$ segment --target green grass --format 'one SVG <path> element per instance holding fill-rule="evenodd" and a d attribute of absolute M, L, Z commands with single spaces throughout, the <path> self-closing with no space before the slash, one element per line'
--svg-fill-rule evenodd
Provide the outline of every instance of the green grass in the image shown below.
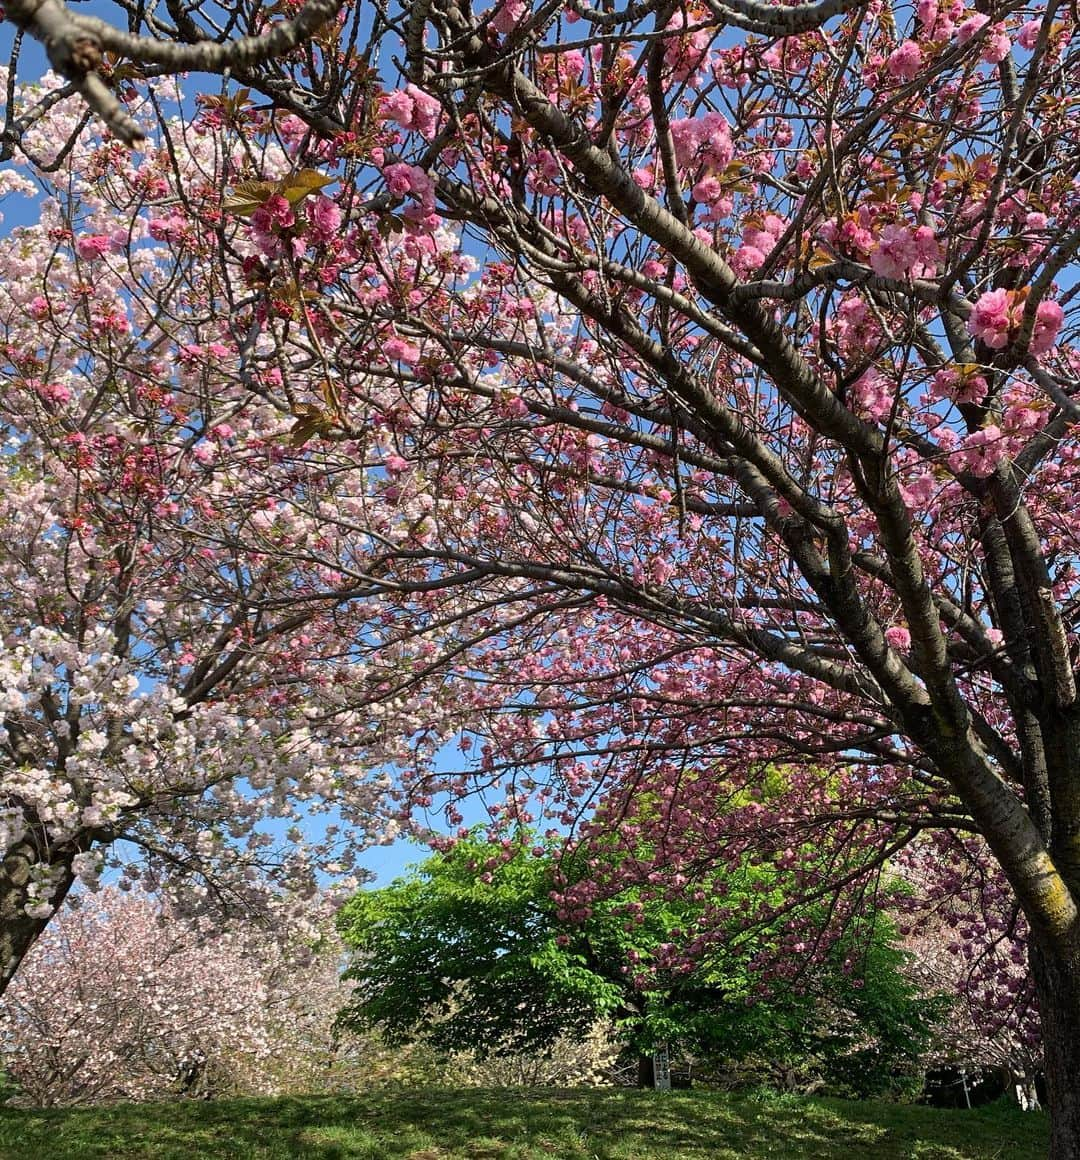
<path fill-rule="evenodd" d="M 1001 1104 L 970 1112 L 832 1100 L 782 1098 L 759 1100 L 714 1093 L 659 1093 L 620 1091 L 380 1091 L 356 1098 L 322 1097 L 148 1105 L 121 1105 L 98 1109 L 43 1111 L 0 1108 L 0 1159 L 5 1160 L 112 1160 L 189 1160 L 194 1157 L 275 1160 L 297 1157 L 325 1160 L 779 1160 L 1037 1160 L 1047 1153 L 1046 1117 Z"/>

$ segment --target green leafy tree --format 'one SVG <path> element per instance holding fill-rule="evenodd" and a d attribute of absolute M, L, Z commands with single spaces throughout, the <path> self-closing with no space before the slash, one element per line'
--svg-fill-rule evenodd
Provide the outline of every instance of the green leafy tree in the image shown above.
<path fill-rule="evenodd" d="M 705 889 L 696 888 L 680 900 L 643 899 L 633 888 L 571 913 L 559 902 L 564 886 L 586 870 L 527 834 L 517 843 L 489 843 L 477 833 L 428 860 L 385 888 L 359 892 L 340 912 L 339 928 L 352 957 L 346 976 L 356 988 L 340 1019 L 348 1027 L 380 1030 L 390 1043 L 425 1042 L 443 1053 L 468 1050 L 483 1054 L 544 1053 L 561 1036 L 583 1036 L 600 1020 L 612 1020 L 628 1050 L 645 1057 L 662 1042 L 723 1066 L 735 1064 L 761 1082 L 801 1085 L 814 1081 L 857 1094 L 881 1093 L 911 1080 L 927 1040 L 927 1006 L 901 970 L 904 954 L 892 945 L 892 929 L 882 915 L 869 916 L 826 950 L 813 969 L 787 978 L 762 968 L 782 951 L 791 923 L 760 925 L 750 936 L 733 916 L 730 947 L 688 968 L 680 954 L 704 911 L 721 903 L 735 915 L 766 901 L 778 906 L 783 900 L 782 877 L 773 866 L 751 865 L 711 875 Z"/>
<path fill-rule="evenodd" d="M 506 859 L 503 847 L 487 845 L 477 836 L 433 857 L 386 888 L 357 893 L 341 911 L 338 927 L 353 956 L 345 977 L 356 983 L 353 999 L 341 1014 L 344 1023 L 378 1028 L 392 1045 L 422 1040 L 442 1051 L 473 1050 L 483 1054 L 540 1051 L 565 1033 L 586 1033 L 599 1017 L 616 1013 L 624 1001 L 625 983 L 607 976 L 601 962 L 588 955 L 589 931 L 577 931 L 570 942 L 549 896 L 553 888 L 553 860 L 545 850 L 538 859 L 521 847 Z"/>

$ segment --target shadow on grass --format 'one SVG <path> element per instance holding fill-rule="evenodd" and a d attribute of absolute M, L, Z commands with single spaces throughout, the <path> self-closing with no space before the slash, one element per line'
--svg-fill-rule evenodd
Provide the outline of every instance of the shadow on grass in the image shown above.
<path fill-rule="evenodd" d="M 195 1156 L 243 1160 L 551 1160 L 834 1160 L 1038 1160 L 1046 1154 L 1046 1119 L 1002 1105 L 970 1112 L 827 1100 L 780 1099 L 759 1101 L 716 1093 L 488 1091 L 378 1091 L 360 1097 L 321 1097 L 113 1107 L 63 1111 L 0 1110 L 0 1159 L 5 1160 L 192 1160 Z"/>

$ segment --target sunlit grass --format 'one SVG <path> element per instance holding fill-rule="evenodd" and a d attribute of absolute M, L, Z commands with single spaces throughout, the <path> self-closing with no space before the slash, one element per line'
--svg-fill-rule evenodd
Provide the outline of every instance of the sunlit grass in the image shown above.
<path fill-rule="evenodd" d="M 598 1160 L 1036 1160 L 1046 1155 L 1047 1119 L 1002 1104 L 969 1112 L 833 1100 L 781 1098 L 762 1100 L 705 1092 L 423 1090 L 401 1092 L 381 1091 L 353 1098 L 323 1097 L 146 1105 L 63 1111 L 0 1110 L 0 1157 L 4 1160 L 185 1160 L 195 1157 L 277 1160 L 300 1157 L 316 1160 Z"/>

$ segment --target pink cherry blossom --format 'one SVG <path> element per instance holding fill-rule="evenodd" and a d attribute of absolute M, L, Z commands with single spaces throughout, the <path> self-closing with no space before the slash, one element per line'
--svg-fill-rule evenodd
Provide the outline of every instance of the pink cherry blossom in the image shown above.
<path fill-rule="evenodd" d="M 710 31 L 706 28 L 700 28 L 688 35 L 680 34 L 688 22 L 686 14 L 680 11 L 675 14 L 668 23 L 668 30 L 674 33 L 669 39 L 665 49 L 664 62 L 677 80 L 691 81 L 705 59 L 711 37 Z"/>
<path fill-rule="evenodd" d="M 1058 302 L 1051 300 L 1043 300 L 1037 307 L 1034 326 L 1029 346 L 1031 353 L 1038 355 L 1046 353 L 1053 347 L 1064 320 L 1064 311 Z"/>
<path fill-rule="evenodd" d="M 737 249 L 732 259 L 732 267 L 735 272 L 742 277 L 746 277 L 758 269 L 765 260 L 766 253 L 755 246 L 744 244 Z"/>
<path fill-rule="evenodd" d="M 337 942 L 328 926 L 325 905 L 317 901 L 321 924 L 284 920 L 277 932 L 239 921 L 224 932 L 139 890 L 125 891 L 114 885 L 80 897 L 79 908 L 62 912 L 30 956 L 0 1006 L 0 1031 L 5 1041 L 5 1069 L 20 1085 L 22 1097 L 42 1106 L 214 1094 L 238 1089 L 261 1095 L 313 1082 L 333 1064 L 335 1009 L 346 1001 L 348 988 L 338 980 Z M 76 856 L 80 874 L 96 890 L 101 861 L 94 854 Z M 313 955 L 306 943 L 317 931 L 329 952 Z"/>
<path fill-rule="evenodd" d="M 414 99 L 407 90 L 395 90 L 388 93 L 383 94 L 380 100 L 380 110 L 383 116 L 395 121 L 405 128 L 413 128 Z"/>
<path fill-rule="evenodd" d="M 148 223 L 148 234 L 156 240 L 170 242 L 177 242 L 182 240 L 188 227 L 188 223 L 185 217 L 179 213 L 173 212 L 169 216 L 151 218 Z"/>
<path fill-rule="evenodd" d="M 1021 27 L 1017 35 L 1017 42 L 1024 50 L 1029 51 L 1035 48 L 1042 23 L 1042 19 L 1035 19 L 1027 22 Z"/>
<path fill-rule="evenodd" d="M 75 243 L 76 252 L 81 259 L 88 262 L 93 262 L 114 250 L 114 244 L 110 237 L 103 235 L 80 236 Z"/>
<path fill-rule="evenodd" d="M 722 171 L 732 160 L 734 149 L 728 124 L 720 112 L 710 112 L 699 118 L 680 119 L 672 121 L 670 129 L 674 144 L 677 163 L 682 167 L 687 167 L 694 163 Z"/>
<path fill-rule="evenodd" d="M 905 652 L 911 647 L 911 638 L 910 633 L 907 628 L 900 626 L 891 626 L 885 632 L 885 639 L 891 647 L 900 651 Z"/>
<path fill-rule="evenodd" d="M 986 292 L 977 301 L 968 322 L 969 333 L 985 342 L 991 349 L 1000 349 L 1016 338 L 1023 323 L 1025 295 L 1003 290 Z M 1053 346 L 1064 321 L 1064 312 L 1059 303 L 1047 298 L 1037 307 L 1029 348 L 1034 355 L 1046 354 Z"/>
<path fill-rule="evenodd" d="M 904 80 L 911 80 L 919 73 L 924 63 L 923 51 L 915 41 L 906 40 L 887 57 L 886 68 L 891 76 Z"/>
<path fill-rule="evenodd" d="M 439 101 L 410 82 L 404 90 L 397 90 L 383 95 L 381 99 L 381 111 L 384 116 L 395 121 L 406 130 L 415 130 L 430 141 L 436 133 L 441 110 Z"/>
<path fill-rule="evenodd" d="M 393 337 L 386 340 L 382 345 L 382 350 L 388 360 L 393 361 L 399 361 L 407 365 L 414 365 L 420 360 L 420 352 L 417 346 L 399 337 Z"/>
<path fill-rule="evenodd" d="M 327 242 L 335 236 L 341 227 L 342 217 L 340 207 L 332 200 L 322 195 L 317 195 L 308 202 L 307 213 L 311 228 L 311 236 L 313 240 L 320 242 Z"/>
<path fill-rule="evenodd" d="M 962 22 L 956 30 L 956 38 L 958 43 L 962 45 L 972 40 L 989 22 L 989 17 L 983 13 L 975 13 Z"/>
<path fill-rule="evenodd" d="M 696 201 L 705 204 L 711 204 L 718 200 L 723 194 L 723 187 L 716 175 L 710 174 L 696 182 L 692 188 L 691 192 Z"/>
<path fill-rule="evenodd" d="M 919 254 L 913 232 L 905 226 L 890 223 L 882 231 L 878 239 L 876 247 L 870 254 L 870 264 L 876 273 L 889 278 L 904 279 L 918 260 Z"/>
<path fill-rule="evenodd" d="M 263 205 L 252 214 L 252 223 L 256 228 L 268 233 L 275 229 L 287 229 L 296 224 L 296 216 L 291 204 L 282 194 L 272 194 Z"/>
<path fill-rule="evenodd" d="M 998 63 L 1006 58 L 1011 50 L 1011 42 L 1004 24 L 999 23 L 993 25 L 987 38 L 980 59 L 987 63 Z"/>
<path fill-rule="evenodd" d="M 990 475 L 1007 452 L 1007 444 L 1002 431 L 998 426 L 992 424 L 975 431 L 965 437 L 957 451 L 953 453 L 950 461 L 957 470 L 967 471 L 978 477 Z"/>
<path fill-rule="evenodd" d="M 434 203 L 434 186 L 431 179 L 421 167 L 404 163 L 395 163 L 387 166 L 383 171 L 388 190 L 396 196 L 403 197 L 410 194 L 418 199 L 423 210 L 427 212 Z"/>
<path fill-rule="evenodd" d="M 491 23 L 492 27 L 501 34 L 507 35 L 513 32 L 523 20 L 529 9 L 525 0 L 502 0 L 495 10 Z"/>
<path fill-rule="evenodd" d="M 876 421 L 881 421 L 891 413 L 895 399 L 895 390 L 880 372 L 872 370 L 864 373 L 856 382 L 853 389 L 854 395 L 860 408 L 866 416 Z"/>
<path fill-rule="evenodd" d="M 967 324 L 969 333 L 992 349 L 1002 349 L 1009 343 L 1010 315 L 1010 300 L 1008 291 L 1001 289 L 986 292 L 977 300 Z"/>
<path fill-rule="evenodd" d="M 63 383 L 40 384 L 37 388 L 38 393 L 41 398 L 55 405 L 60 406 L 66 405 L 73 397 L 73 391 Z"/>

